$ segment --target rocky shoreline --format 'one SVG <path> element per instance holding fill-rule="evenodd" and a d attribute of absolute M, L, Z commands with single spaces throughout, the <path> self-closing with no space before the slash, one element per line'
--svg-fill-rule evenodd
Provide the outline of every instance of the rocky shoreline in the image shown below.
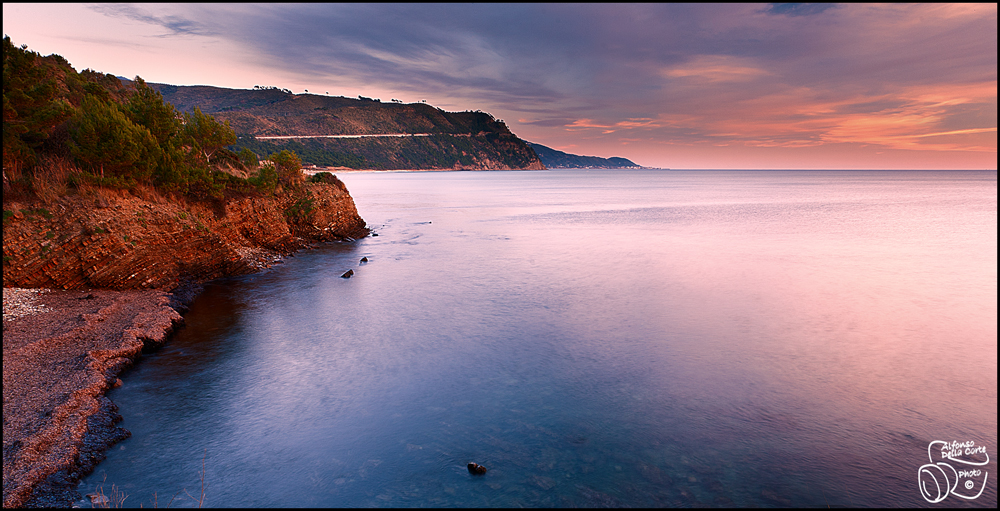
<path fill-rule="evenodd" d="M 208 279 L 258 272 L 295 251 L 317 242 L 358 239 L 370 234 L 343 182 L 304 184 L 297 194 L 268 197 L 245 196 L 211 203 L 168 199 L 154 192 L 139 194 L 101 189 L 29 203 L 4 202 L 3 379 L 3 507 L 68 507 L 81 498 L 76 489 L 80 478 L 90 472 L 113 444 L 131 435 L 115 424 L 122 419 L 105 393 L 120 384 L 119 374 L 138 360 L 143 351 L 162 345 L 183 321 L 182 315 Z"/>
<path fill-rule="evenodd" d="M 3 507 L 67 507 L 80 498 L 76 484 L 104 458 L 104 451 L 131 433 L 115 425 L 120 419 L 116 407 L 104 394 L 120 384 L 119 374 L 139 359 L 143 350 L 162 345 L 183 318 L 171 304 L 176 297 L 161 290 L 95 290 L 75 291 L 4 288 L 3 353 L 4 424 L 3 429 Z"/>

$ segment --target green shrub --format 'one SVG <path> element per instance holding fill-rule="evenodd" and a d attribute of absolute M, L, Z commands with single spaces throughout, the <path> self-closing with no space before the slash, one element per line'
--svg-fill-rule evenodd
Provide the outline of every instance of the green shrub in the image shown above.
<path fill-rule="evenodd" d="M 320 172 L 315 174 L 308 178 L 308 182 L 317 183 L 322 183 L 333 184 L 339 181 L 336 176 L 329 172 Z"/>
<path fill-rule="evenodd" d="M 243 147 L 238 154 L 238 157 L 241 165 L 244 170 L 249 171 L 258 167 L 259 165 L 259 160 L 257 154 L 245 147 Z"/>
<path fill-rule="evenodd" d="M 246 180 L 258 190 L 264 193 L 273 193 L 278 183 L 278 174 L 272 162 L 265 162 L 259 166 L 257 175 Z"/>
<path fill-rule="evenodd" d="M 272 154 L 267 158 L 273 163 L 278 176 L 279 181 L 283 184 L 293 185 L 301 183 L 305 181 L 305 177 L 301 170 L 302 162 L 295 152 L 287 150 L 283 150 Z"/>
<path fill-rule="evenodd" d="M 92 185 L 107 188 L 120 189 L 125 190 L 133 188 L 137 184 L 135 180 L 129 177 L 113 176 L 102 177 L 98 175 L 94 175 L 88 172 L 75 173 L 69 177 L 69 183 L 77 187 L 82 183 L 86 183 Z"/>
<path fill-rule="evenodd" d="M 46 209 L 42 208 L 38 208 L 36 209 L 26 210 L 23 212 L 31 214 L 36 214 L 41 216 L 50 221 L 53 217 L 53 214 Z"/>
<path fill-rule="evenodd" d="M 308 181 L 314 183 L 323 183 L 332 185 L 346 192 L 346 185 L 333 174 L 328 172 L 320 172 L 310 177 Z"/>
<path fill-rule="evenodd" d="M 289 219 L 298 221 L 307 219 L 315 209 L 314 200 L 311 196 L 298 199 L 295 203 L 285 210 L 284 214 Z"/>

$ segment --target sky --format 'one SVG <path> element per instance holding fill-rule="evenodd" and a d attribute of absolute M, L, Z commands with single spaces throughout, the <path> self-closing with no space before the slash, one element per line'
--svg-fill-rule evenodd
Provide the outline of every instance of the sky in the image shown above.
<path fill-rule="evenodd" d="M 422 101 L 449 111 L 483 110 L 504 121 L 520 138 L 575 154 L 628 158 L 641 165 L 660 168 L 805 169 L 997 169 L 997 4 L 164 4 L 3 4 L 3 31 L 15 43 L 44 55 L 61 54 L 79 71 L 87 68 L 126 77 L 140 76 L 148 82 L 242 88 L 268 84 L 300 93 Z"/>

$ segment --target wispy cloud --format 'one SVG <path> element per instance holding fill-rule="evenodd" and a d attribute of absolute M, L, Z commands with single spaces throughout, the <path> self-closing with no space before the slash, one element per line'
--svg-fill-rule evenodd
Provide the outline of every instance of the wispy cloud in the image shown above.
<path fill-rule="evenodd" d="M 171 37 L 181 35 L 197 35 L 208 36 L 215 34 L 207 29 L 204 25 L 185 16 L 175 15 L 166 15 L 158 16 L 151 13 L 142 5 L 120 4 L 92 4 L 89 8 L 106 16 L 126 19 L 163 28 L 167 32 L 160 34 L 150 34 L 159 37 Z"/>
<path fill-rule="evenodd" d="M 744 63 L 737 57 L 722 55 L 700 55 L 694 57 L 689 61 L 662 71 L 663 75 L 670 78 L 685 78 L 708 82 L 744 82 L 772 74 L 762 68 Z"/>

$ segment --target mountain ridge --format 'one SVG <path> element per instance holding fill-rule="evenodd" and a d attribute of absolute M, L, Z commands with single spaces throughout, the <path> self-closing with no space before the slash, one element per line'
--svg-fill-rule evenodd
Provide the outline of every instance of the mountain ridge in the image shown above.
<path fill-rule="evenodd" d="M 383 102 L 361 96 L 357 99 L 313 94 L 294 94 L 277 88 L 231 89 L 208 86 L 181 86 L 149 83 L 150 87 L 157 91 L 180 111 L 198 109 L 222 122 L 228 121 L 238 136 L 235 151 L 245 147 L 261 155 L 292 148 L 307 164 L 378 170 L 541 170 L 545 167 L 533 150 L 500 120 L 483 111 L 448 112 L 424 103 Z M 376 135 L 380 134 L 425 134 L 429 136 L 394 138 L 319 138 L 292 140 L 262 140 L 257 136 L 330 135 Z"/>

